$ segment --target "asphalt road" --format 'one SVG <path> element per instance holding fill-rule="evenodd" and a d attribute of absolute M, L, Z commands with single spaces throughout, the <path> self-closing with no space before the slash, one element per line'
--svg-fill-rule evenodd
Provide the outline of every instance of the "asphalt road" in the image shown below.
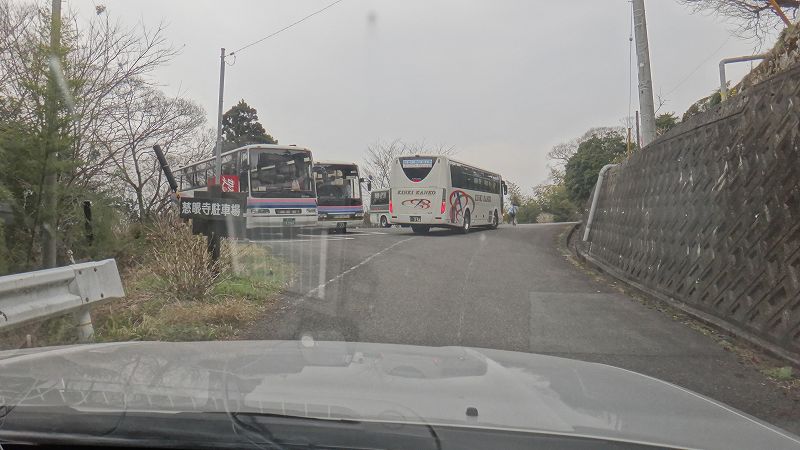
<path fill-rule="evenodd" d="M 467 235 L 435 230 L 425 236 L 414 235 L 409 229 L 365 229 L 346 235 L 301 234 L 294 239 L 276 239 L 261 241 L 296 267 L 296 278 L 278 308 L 256 324 L 244 337 L 256 339 L 295 339 L 307 334 L 321 340 L 341 340 L 439 346 L 457 345 L 539 353 L 609 364 L 657 377 L 714 398 L 800 435 L 800 400 L 795 393 L 788 393 L 705 335 L 658 310 L 630 298 L 604 280 L 598 280 L 571 262 L 557 243 L 569 225 L 543 224 L 474 231 Z"/>

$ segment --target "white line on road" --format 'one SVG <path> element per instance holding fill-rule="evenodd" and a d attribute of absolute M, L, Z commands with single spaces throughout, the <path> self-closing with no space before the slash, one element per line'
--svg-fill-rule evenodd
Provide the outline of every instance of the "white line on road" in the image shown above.
<path fill-rule="evenodd" d="M 465 271 L 465 279 L 461 287 L 458 298 L 460 308 L 457 329 L 456 344 L 461 346 L 462 333 L 466 306 L 463 301 L 470 296 L 465 295 L 466 291 L 466 287 L 469 282 L 473 266 L 477 255 L 481 254 L 485 245 L 486 239 L 479 239 L 480 245 L 471 256 Z"/>
<path fill-rule="evenodd" d="M 285 243 L 301 243 L 327 241 L 356 240 L 352 237 L 330 237 L 332 238 L 320 239 L 286 239 L 264 240 L 252 240 L 251 242 L 262 244 Z"/>
<path fill-rule="evenodd" d="M 327 285 L 336 281 L 367 263 L 376 257 L 399 245 L 414 238 L 413 236 L 394 243 L 375 253 L 367 257 L 357 264 L 349 268 L 343 272 L 307 292 L 304 296 L 294 301 L 292 306 L 295 306 L 301 302 L 306 298 L 312 297 L 316 293 L 324 290 Z"/>

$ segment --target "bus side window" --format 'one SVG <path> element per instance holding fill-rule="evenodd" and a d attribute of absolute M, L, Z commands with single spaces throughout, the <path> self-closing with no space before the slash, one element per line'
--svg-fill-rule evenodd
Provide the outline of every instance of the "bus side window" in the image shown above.
<path fill-rule="evenodd" d="M 236 166 L 236 162 L 234 159 L 234 155 L 226 155 L 222 157 L 222 175 L 237 175 Z"/>

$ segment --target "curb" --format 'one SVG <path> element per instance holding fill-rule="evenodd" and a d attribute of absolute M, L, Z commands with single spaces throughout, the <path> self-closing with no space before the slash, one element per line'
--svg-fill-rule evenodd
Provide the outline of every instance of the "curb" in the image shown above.
<path fill-rule="evenodd" d="M 582 224 L 578 222 L 567 235 L 566 246 L 581 262 L 585 262 L 595 270 L 613 277 L 644 296 L 651 298 L 675 308 L 712 327 L 742 339 L 775 357 L 785 360 L 800 368 L 800 355 L 782 348 L 722 319 L 702 311 L 686 303 L 663 294 L 632 280 L 627 279 L 620 271 L 597 260 L 593 257 L 581 251 L 578 245 L 570 246 L 574 233 Z"/>

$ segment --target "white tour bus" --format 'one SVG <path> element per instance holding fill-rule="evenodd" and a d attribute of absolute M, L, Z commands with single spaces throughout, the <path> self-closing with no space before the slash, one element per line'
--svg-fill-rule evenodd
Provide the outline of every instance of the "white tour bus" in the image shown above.
<path fill-rule="evenodd" d="M 444 156 L 408 156 L 395 159 L 390 177 L 391 195 L 389 206 L 392 223 L 411 227 L 415 233 L 425 233 L 432 227 L 446 227 L 457 228 L 465 233 L 475 226 L 497 227 L 503 215 L 503 196 L 507 190 L 502 178 L 497 174 L 453 160 Z"/>
<path fill-rule="evenodd" d="M 371 192 L 369 212 L 370 223 L 386 228 L 390 227 L 392 223 L 390 219 L 391 215 L 389 211 L 390 195 L 390 189 L 376 189 Z"/>
<path fill-rule="evenodd" d="M 222 189 L 227 192 L 247 192 L 246 227 L 248 231 L 266 228 L 280 228 L 287 234 L 297 227 L 314 227 L 318 223 L 316 194 L 312 171 L 312 154 L 310 149 L 294 146 L 258 144 L 246 146 L 225 152 L 221 155 L 222 163 Z M 176 177 L 179 184 L 179 195 L 192 198 L 195 191 L 206 191 L 208 185 L 215 183 L 214 168 L 216 160 L 212 157 L 180 168 L 176 170 Z"/>
<path fill-rule="evenodd" d="M 347 227 L 363 225 L 364 214 L 361 185 L 365 180 L 360 178 L 358 165 L 350 162 L 322 161 L 315 161 L 313 168 L 314 178 L 317 195 L 317 206 L 320 226 L 342 232 L 346 232 Z"/>

